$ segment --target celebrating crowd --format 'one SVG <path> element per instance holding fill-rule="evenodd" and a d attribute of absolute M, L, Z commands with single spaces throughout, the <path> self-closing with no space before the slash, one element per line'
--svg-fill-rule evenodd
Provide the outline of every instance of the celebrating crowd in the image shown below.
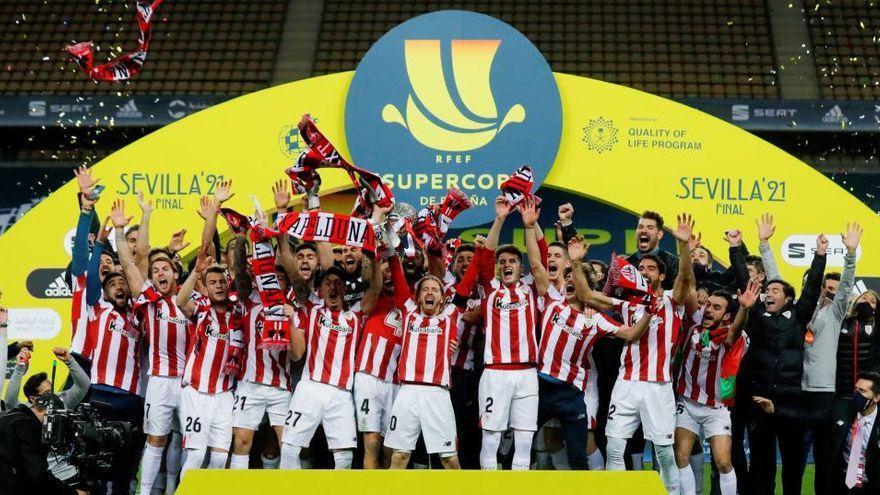
<path fill-rule="evenodd" d="M 772 215 L 757 221 L 758 256 L 748 254 L 742 229 L 722 233 L 729 246 L 729 267 L 722 270 L 701 242 L 692 216 L 683 212 L 668 229 L 659 213 L 644 211 L 635 230 L 636 253 L 606 262 L 589 258 L 588 246 L 573 226 L 574 207 L 559 204 L 555 239 L 550 243 L 537 219 L 544 204 L 533 195 L 527 166 L 505 183 L 494 205 L 495 219 L 487 234 L 468 241 L 446 236 L 457 214 L 471 206 L 462 193 L 452 189 L 442 204 L 417 212 L 398 202 L 373 174 L 345 163 L 306 116 L 299 126 L 309 147 L 284 180 L 272 185 L 275 210 L 246 217 L 223 206 L 233 193 L 229 180 L 200 200 L 201 237 L 192 260 L 184 263 L 186 228 L 174 234 L 166 247 L 156 248 L 150 239 L 151 201 L 139 195 L 140 221 L 133 226 L 130 206 L 120 199 L 109 205 L 109 216 L 99 226 L 97 181 L 86 168 L 76 171 L 80 212 L 68 278 L 73 294 L 71 348 L 54 351 L 70 368 L 73 386 L 62 402 L 94 401 L 104 404 L 107 418 L 132 423 L 136 445 L 114 459 L 113 475 L 100 488 L 113 493 L 142 493 L 171 493 L 190 469 L 420 468 L 641 470 L 646 445 L 668 493 L 701 493 L 705 439 L 710 447 L 713 490 L 723 494 L 773 494 L 779 446 L 784 493 L 800 494 L 808 447 L 813 446 L 816 494 L 880 492 L 880 445 L 875 420 L 880 399 L 880 345 L 872 345 L 878 294 L 864 289 L 856 296 L 855 261 L 862 229 L 851 222 L 840 236 L 847 251 L 842 274 L 826 270 L 827 236 L 818 236 L 812 262 L 798 289 L 780 277 L 768 241 L 776 229 Z M 34 344 L 17 343 L 14 379 L 8 386 L 6 408 L 41 419 L 53 397 L 46 373 L 33 374 L 21 385 Z M 318 167 L 345 168 L 359 190 L 352 216 L 320 212 Z M 39 466 L 0 475 L 11 493 L 72 492 L 43 461 Z M 503 226 L 513 215 L 525 229 L 525 250 L 498 243 Z M 222 246 L 216 225 L 223 216 L 234 235 Z M 678 255 L 659 248 L 663 235 L 674 236 Z M 297 212 L 292 199 L 302 193 L 306 210 Z M 14 408 L 20 387 L 29 402 Z M 5 336 L 5 312 L 0 311 L 0 336 Z"/>

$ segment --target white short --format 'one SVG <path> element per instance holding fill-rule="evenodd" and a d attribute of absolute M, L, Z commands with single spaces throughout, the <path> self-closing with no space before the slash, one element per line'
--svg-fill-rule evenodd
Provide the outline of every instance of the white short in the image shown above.
<path fill-rule="evenodd" d="M 232 426 L 236 428 L 241 428 L 256 431 L 259 427 L 265 414 L 268 414 L 270 426 L 283 426 L 291 399 L 291 392 L 285 389 L 246 381 L 239 381 L 234 394 L 234 402 Z"/>
<path fill-rule="evenodd" d="M 298 384 L 291 399 L 285 422 L 285 427 L 282 442 L 301 447 L 308 447 L 319 424 L 323 426 L 329 449 L 348 449 L 355 448 L 357 443 L 354 405 L 351 391 L 303 378 Z"/>
<path fill-rule="evenodd" d="M 494 431 L 504 431 L 510 428 L 518 430 L 537 431 L 538 399 L 538 382 L 537 371 L 533 368 L 518 370 L 502 370 L 487 368 L 483 372 L 479 384 L 480 427 L 485 430 Z"/>
<path fill-rule="evenodd" d="M 652 441 L 655 445 L 672 445 L 674 441 L 675 415 L 675 399 L 671 383 L 631 381 L 618 379 L 613 389 L 608 412 L 608 417 L 605 434 L 609 437 L 629 439 L 641 423 L 645 438 Z"/>
<path fill-rule="evenodd" d="M 410 452 L 414 450 L 421 432 L 428 454 L 455 455 L 457 446 L 455 417 L 449 393 L 447 389 L 441 387 L 428 385 L 402 384 L 392 407 L 390 424 L 383 444 L 390 449 Z"/>
<path fill-rule="evenodd" d="M 354 396 L 357 420 L 357 427 L 359 432 L 376 432 L 384 435 L 388 429 L 391 416 L 391 412 L 398 386 L 394 384 L 365 373 L 358 372 L 354 376 Z"/>
<path fill-rule="evenodd" d="M 588 420 L 588 426 L 589 430 L 594 430 L 597 426 L 597 417 L 599 404 L 598 387 L 598 374 L 595 370 L 591 370 L 588 377 L 587 386 L 584 396 Z"/>
<path fill-rule="evenodd" d="M 234 403 L 233 393 L 228 391 L 211 394 L 200 392 L 190 386 L 186 386 L 181 393 L 180 406 L 180 421 L 183 428 L 182 448 L 206 449 L 210 447 L 228 450 L 232 440 L 232 411 Z"/>
<path fill-rule="evenodd" d="M 150 376 L 147 384 L 144 409 L 144 434 L 158 436 L 168 435 L 172 430 L 179 411 L 181 391 L 181 377 Z"/>
<path fill-rule="evenodd" d="M 723 406 L 713 407 L 699 403 L 685 397 L 679 397 L 676 406 L 676 427 L 687 429 L 698 436 L 702 434 L 707 438 L 719 435 L 732 436 L 730 413 L 727 407 Z"/>

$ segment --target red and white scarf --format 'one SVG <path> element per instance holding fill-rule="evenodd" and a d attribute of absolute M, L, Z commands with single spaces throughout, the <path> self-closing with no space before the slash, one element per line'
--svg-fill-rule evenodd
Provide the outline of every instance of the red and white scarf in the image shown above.
<path fill-rule="evenodd" d="M 636 267 L 630 263 L 622 256 L 617 255 L 613 253 L 611 259 L 609 266 L 606 284 L 603 291 L 607 295 L 636 304 L 649 305 L 653 297 L 653 291 L 647 280 L 641 275 Z"/>
<path fill-rule="evenodd" d="M 266 237 L 254 239 L 253 245 L 252 268 L 258 292 L 263 306 L 264 328 L 257 344 L 258 349 L 284 350 L 290 345 L 290 322 L 284 311 L 286 298 L 275 271 L 275 253 L 270 239 Z"/>
<path fill-rule="evenodd" d="M 320 179 L 316 169 L 324 167 L 341 168 L 347 172 L 358 193 L 358 197 L 351 216 L 366 218 L 370 216 L 374 204 L 384 207 L 391 206 L 394 202 L 393 193 L 377 174 L 353 165 L 342 157 L 332 144 L 318 129 L 312 120 L 308 119 L 306 123 L 299 131 L 308 146 L 300 155 L 296 164 L 284 170 L 294 183 L 294 188 L 297 192 L 304 193 L 314 189 L 316 184 L 320 184 Z"/>
<path fill-rule="evenodd" d="M 470 199 L 460 190 L 454 187 L 449 189 L 443 203 L 439 205 L 432 205 L 419 211 L 416 222 L 412 225 L 412 230 L 421 245 L 434 252 L 443 252 L 445 247 L 443 243 L 449 227 L 452 222 L 459 214 L 472 206 Z"/>
<path fill-rule="evenodd" d="M 502 182 L 499 187 L 503 195 L 511 209 L 524 199 L 532 196 L 536 201 L 536 205 L 540 205 L 542 199 L 532 193 L 532 189 L 534 185 L 533 173 L 530 167 L 526 165 L 521 167 L 508 179 Z"/>
<path fill-rule="evenodd" d="M 296 212 L 280 214 L 277 220 L 277 230 L 307 242 L 325 241 L 335 244 L 357 247 L 369 253 L 375 253 L 377 249 L 376 239 L 373 225 L 366 219 L 334 213 L 314 211 L 300 213 Z"/>
<path fill-rule="evenodd" d="M 131 79 L 139 73 L 145 61 L 151 36 L 151 17 L 163 0 L 154 0 L 150 1 L 138 1 L 136 5 L 137 19 L 140 31 L 137 49 L 121 56 L 112 61 L 95 67 L 94 63 L 93 42 L 87 41 L 68 46 L 65 49 L 80 66 L 90 79 L 104 81 L 118 81 Z"/>

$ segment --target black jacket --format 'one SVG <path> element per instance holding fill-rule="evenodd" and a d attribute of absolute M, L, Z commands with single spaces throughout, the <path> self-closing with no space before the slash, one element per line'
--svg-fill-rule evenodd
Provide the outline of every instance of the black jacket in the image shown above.
<path fill-rule="evenodd" d="M 776 410 L 776 414 L 785 417 L 800 417 L 800 407 L 803 349 L 806 330 L 818 302 L 826 260 L 825 256 L 815 255 L 803 291 L 796 303 L 790 304 L 774 315 L 766 311 L 764 302 L 757 303 L 751 310 L 745 331 L 750 340 L 749 348 L 741 367 L 746 377 L 745 384 L 751 396 L 762 396 L 773 400 Z"/>
<path fill-rule="evenodd" d="M 863 484 L 862 488 L 864 493 L 878 493 L 880 489 L 880 411 L 875 419 L 869 438 L 865 454 L 865 472 L 868 482 Z M 846 493 L 845 476 L 847 464 L 846 453 L 846 447 L 857 411 L 851 410 L 846 423 L 837 422 L 831 425 L 836 442 L 842 446 L 840 453 L 835 460 L 833 474 L 835 481 L 835 486 L 840 487 L 839 493 Z"/>
<path fill-rule="evenodd" d="M 76 494 L 75 490 L 53 476 L 48 470 L 47 453 L 41 442 L 41 423 L 31 410 L 26 405 L 20 405 L 0 416 L 0 494 L 6 495 L 25 494 Z"/>
<path fill-rule="evenodd" d="M 679 257 L 673 253 L 660 249 L 655 255 L 664 262 L 666 271 L 664 280 L 661 285 L 664 290 L 672 290 L 679 268 Z M 627 257 L 627 261 L 632 264 L 633 264 L 637 269 L 640 261 L 640 257 L 639 253 L 633 253 Z"/>
<path fill-rule="evenodd" d="M 735 293 L 737 289 L 745 290 L 749 279 L 749 275 L 746 260 L 748 252 L 744 244 L 729 248 L 729 252 L 730 266 L 724 272 L 716 271 L 711 271 L 706 267 L 696 264 L 693 265 L 697 286 L 705 285 L 708 289 L 710 293 L 715 290 L 722 289 L 728 290 Z"/>

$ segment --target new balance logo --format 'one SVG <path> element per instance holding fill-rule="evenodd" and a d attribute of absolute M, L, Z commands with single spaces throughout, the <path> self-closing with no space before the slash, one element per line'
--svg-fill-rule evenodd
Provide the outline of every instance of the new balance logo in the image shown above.
<path fill-rule="evenodd" d="M 138 108 L 134 101 L 135 100 L 129 100 L 126 104 L 119 108 L 116 114 L 116 118 L 139 118 L 143 117 L 143 114 Z"/>
<path fill-rule="evenodd" d="M 847 119 L 839 105 L 834 105 L 822 118 L 822 122 L 827 123 L 838 123 L 842 124 L 846 122 Z"/>

